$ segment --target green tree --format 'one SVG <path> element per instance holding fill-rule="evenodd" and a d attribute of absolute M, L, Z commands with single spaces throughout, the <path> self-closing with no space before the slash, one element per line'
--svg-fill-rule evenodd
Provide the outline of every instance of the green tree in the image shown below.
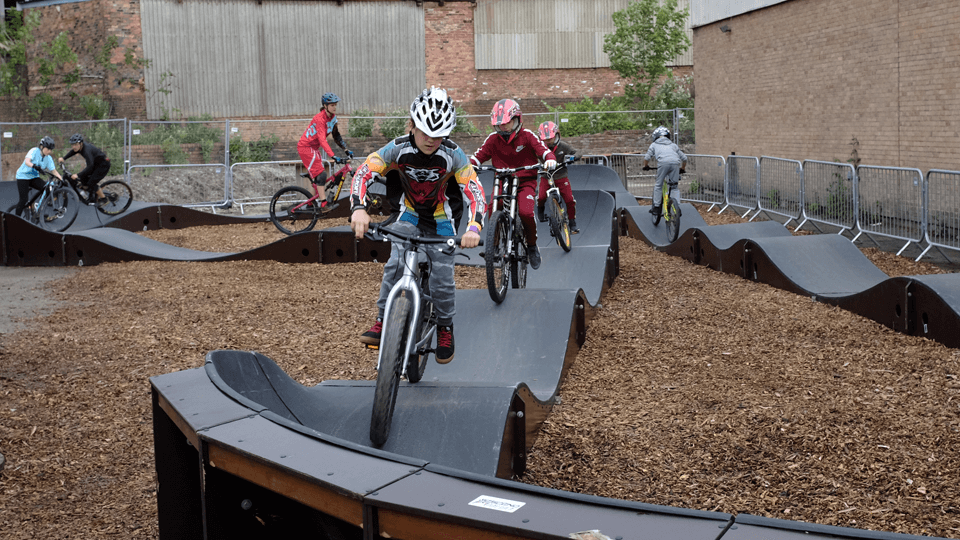
<path fill-rule="evenodd" d="M 690 41 L 684 30 L 684 24 L 689 14 L 687 9 L 679 10 L 677 0 L 637 0 L 612 16 L 616 29 L 613 33 L 605 35 L 603 49 L 610 59 L 612 68 L 633 85 L 627 87 L 626 94 L 642 108 L 649 109 L 652 102 L 651 93 L 661 77 L 671 73 L 666 64 L 677 56 L 684 53 L 690 47 Z"/>

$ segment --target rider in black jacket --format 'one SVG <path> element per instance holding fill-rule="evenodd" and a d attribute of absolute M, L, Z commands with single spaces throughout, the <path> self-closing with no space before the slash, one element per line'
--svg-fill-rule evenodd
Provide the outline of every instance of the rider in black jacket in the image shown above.
<path fill-rule="evenodd" d="M 70 175 L 70 179 L 81 183 L 83 188 L 90 194 L 88 198 L 92 200 L 95 192 L 97 201 L 104 198 L 104 194 L 100 189 L 98 184 L 109 172 L 111 166 L 109 158 L 103 151 L 89 143 L 85 143 L 82 134 L 76 133 L 70 137 L 71 150 L 57 160 L 60 164 L 66 159 L 78 154 L 82 156 L 86 163 L 86 167 L 78 173 Z"/>

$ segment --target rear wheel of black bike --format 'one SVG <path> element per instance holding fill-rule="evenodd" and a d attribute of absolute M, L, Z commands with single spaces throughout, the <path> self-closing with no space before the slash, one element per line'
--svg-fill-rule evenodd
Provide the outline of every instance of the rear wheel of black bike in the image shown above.
<path fill-rule="evenodd" d="M 306 203 L 312 196 L 307 190 L 298 186 L 288 186 L 279 190 L 271 199 L 269 209 L 269 216 L 274 225 L 283 233 L 291 235 L 312 230 L 318 221 L 320 213 L 319 199 Z"/>
<path fill-rule="evenodd" d="M 571 235 L 568 218 L 567 214 L 557 196 L 548 197 L 546 211 L 550 225 L 551 232 L 560 247 L 568 253 L 571 249 Z"/>
<path fill-rule="evenodd" d="M 384 325 L 380 349 L 380 358 L 370 426 L 370 439 L 376 447 L 382 446 L 388 438 L 394 412 L 403 362 L 401 356 L 405 347 L 406 336 L 408 331 L 408 321 L 411 303 L 406 296 L 396 296 Z"/>
<path fill-rule="evenodd" d="M 44 201 L 39 211 L 39 225 L 45 229 L 57 232 L 61 232 L 67 229 L 75 220 L 79 210 L 80 202 L 75 192 L 71 188 L 62 187 L 53 191 L 52 196 L 48 196 Z"/>
<path fill-rule="evenodd" d="M 99 211 L 107 215 L 117 215 L 127 210 L 131 205 L 133 198 L 132 190 L 127 183 L 119 180 L 112 180 L 103 183 L 99 186 L 103 193 L 106 200 L 102 203 L 98 202 L 97 207 Z"/>
<path fill-rule="evenodd" d="M 509 216 L 501 210 L 493 213 L 490 219 L 485 241 L 485 252 L 484 250 L 488 291 L 493 301 L 499 304 L 505 299 L 511 272 L 510 267 L 510 255 L 507 250 L 508 240 L 510 236 Z"/>
<path fill-rule="evenodd" d="M 668 238 L 671 243 L 677 240 L 680 229 L 680 213 L 679 203 L 675 197 L 669 197 L 667 204 L 667 214 Z"/>
<path fill-rule="evenodd" d="M 652 214 L 652 218 L 654 226 L 658 226 L 661 220 L 661 219 L 663 213 L 661 208 L 661 211 Z M 665 199 L 661 204 L 662 204 L 666 203 Z"/>
<path fill-rule="evenodd" d="M 526 284 L 528 259 L 527 258 L 527 246 L 522 223 L 518 215 L 514 229 L 514 250 L 515 256 L 511 258 L 510 267 L 511 284 L 513 288 L 525 288 Z"/>

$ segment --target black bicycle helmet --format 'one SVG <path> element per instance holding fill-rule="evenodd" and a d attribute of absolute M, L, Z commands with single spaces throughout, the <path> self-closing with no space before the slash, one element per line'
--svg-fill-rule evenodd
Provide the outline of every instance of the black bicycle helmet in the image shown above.
<path fill-rule="evenodd" d="M 71 136 L 69 140 L 70 144 L 72 144 L 83 143 L 84 141 L 83 135 L 79 133 L 76 133 Z"/>
<path fill-rule="evenodd" d="M 53 139 L 49 136 L 43 136 L 39 142 L 38 146 L 41 148 L 55 149 L 55 143 Z"/>

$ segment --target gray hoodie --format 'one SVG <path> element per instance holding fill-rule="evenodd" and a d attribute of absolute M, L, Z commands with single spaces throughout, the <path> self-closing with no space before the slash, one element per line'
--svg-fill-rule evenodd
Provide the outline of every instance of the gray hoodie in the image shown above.
<path fill-rule="evenodd" d="M 661 137 L 651 144 L 644 158 L 648 161 L 655 160 L 657 164 L 669 164 L 671 163 L 678 164 L 687 162 L 687 157 L 672 140 L 667 137 Z"/>

